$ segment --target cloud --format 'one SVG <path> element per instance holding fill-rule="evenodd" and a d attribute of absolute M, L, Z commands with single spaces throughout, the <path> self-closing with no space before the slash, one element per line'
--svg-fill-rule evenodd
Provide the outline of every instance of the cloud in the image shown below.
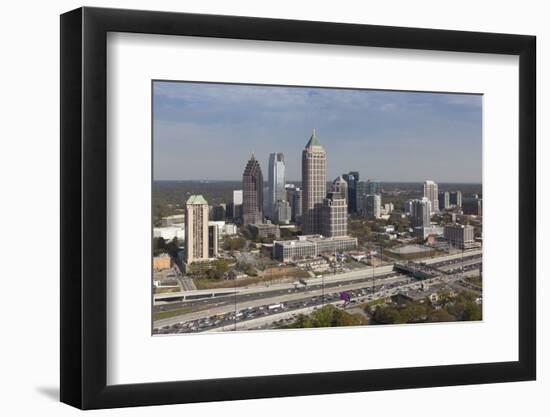
<path fill-rule="evenodd" d="M 154 82 L 154 128 L 155 178 L 196 179 L 208 174 L 211 179 L 231 177 L 236 180 L 241 174 L 241 166 L 252 151 L 265 160 L 270 152 L 281 151 L 285 153 L 289 178 L 298 179 L 300 175 L 300 153 L 310 134 L 312 128 L 316 128 L 320 139 L 330 153 L 329 168 L 331 177 L 358 167 L 371 172 L 365 175 L 382 179 L 387 178 L 397 179 L 405 175 L 424 175 L 425 167 L 434 166 L 431 161 L 457 157 L 464 161 L 464 167 L 450 168 L 438 174 L 446 180 L 466 181 L 481 178 L 481 96 L 389 91 L 199 83 L 175 82 Z M 212 161 L 213 166 L 203 173 L 205 165 L 196 164 L 199 160 Z M 223 158 L 224 164 L 216 163 Z"/>

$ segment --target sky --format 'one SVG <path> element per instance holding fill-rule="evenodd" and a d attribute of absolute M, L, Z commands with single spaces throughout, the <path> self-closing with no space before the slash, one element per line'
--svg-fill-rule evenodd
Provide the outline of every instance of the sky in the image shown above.
<path fill-rule="evenodd" d="M 371 178 L 381 181 L 423 181 L 430 179 L 441 182 L 482 182 L 482 95 L 324 88 L 153 81 L 153 168 L 155 180 L 240 180 L 247 161 L 253 153 L 259 161 L 266 180 L 269 153 L 282 152 L 285 157 L 287 183 L 301 178 L 301 153 L 315 127 L 318 139 L 327 152 L 327 181 L 350 171 L 359 171 L 361 179 Z"/>

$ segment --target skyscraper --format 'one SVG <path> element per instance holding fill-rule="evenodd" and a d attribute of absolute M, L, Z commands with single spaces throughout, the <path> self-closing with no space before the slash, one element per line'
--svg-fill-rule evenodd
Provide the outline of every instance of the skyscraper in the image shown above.
<path fill-rule="evenodd" d="M 297 223 L 300 223 L 302 218 L 302 189 L 294 187 L 287 189 L 287 197 L 289 202 L 291 206 L 291 220 Z"/>
<path fill-rule="evenodd" d="M 233 198 L 232 202 L 228 206 L 227 215 L 235 221 L 240 221 L 242 216 L 243 190 L 233 190 Z"/>
<path fill-rule="evenodd" d="M 195 261 L 207 260 L 209 257 L 209 241 L 208 218 L 208 204 L 202 195 L 191 195 L 186 203 L 185 210 L 185 260 L 188 265 Z"/>
<path fill-rule="evenodd" d="M 358 210 L 357 185 L 359 181 L 359 172 L 355 171 L 351 171 L 347 174 L 343 174 L 342 177 L 346 182 L 348 186 L 348 196 L 347 200 L 348 206 L 348 213 L 356 213 Z"/>
<path fill-rule="evenodd" d="M 274 204 L 273 215 L 273 222 L 280 224 L 286 224 L 290 223 L 292 212 L 291 207 L 289 202 L 284 200 L 279 200 Z"/>
<path fill-rule="evenodd" d="M 322 211 L 321 234 L 325 237 L 338 237 L 347 235 L 347 205 L 345 199 L 341 193 L 337 192 L 329 192 L 323 202 Z"/>
<path fill-rule="evenodd" d="M 370 219 L 376 219 L 380 218 L 381 214 L 381 196 L 378 194 L 368 194 L 365 199 L 366 207 L 365 206 L 366 216 Z"/>
<path fill-rule="evenodd" d="M 321 234 L 321 210 L 326 193 L 326 153 L 323 147 L 318 140 L 314 129 L 311 136 L 302 153 L 302 177 L 303 199 L 302 222 L 303 234 Z"/>
<path fill-rule="evenodd" d="M 456 191 L 454 192 L 450 192 L 449 199 L 451 201 L 449 201 L 452 206 L 461 207 L 462 207 L 462 192 L 460 191 Z"/>
<path fill-rule="evenodd" d="M 430 226 L 431 218 L 430 214 L 432 213 L 431 202 L 428 198 L 425 197 L 420 200 L 413 200 L 412 203 L 411 222 L 413 227 L 426 227 Z"/>
<path fill-rule="evenodd" d="M 377 180 L 368 179 L 366 182 L 366 188 L 365 190 L 366 194 L 370 194 L 373 195 L 378 194 L 379 196 L 382 192 L 381 191 L 381 187 L 380 182 L 376 181 Z"/>
<path fill-rule="evenodd" d="M 216 257 L 218 254 L 219 237 L 218 232 L 218 226 L 215 224 L 208 226 L 208 254 L 210 258 Z"/>
<path fill-rule="evenodd" d="M 450 208 L 450 193 L 448 192 L 439 192 L 438 195 L 439 210 L 447 209 Z"/>
<path fill-rule="evenodd" d="M 344 198 L 346 202 L 346 206 L 348 203 L 348 185 L 343 176 L 340 176 L 334 180 L 332 186 L 332 191 L 335 192 L 340 193 L 343 198 Z"/>
<path fill-rule="evenodd" d="M 286 200 L 285 185 L 285 166 L 283 153 L 272 153 L 269 155 L 268 172 L 268 185 L 266 198 L 267 216 L 273 219 L 274 213 L 274 209 L 276 202 Z"/>
<path fill-rule="evenodd" d="M 423 189 L 423 196 L 428 199 L 431 203 L 431 213 L 437 212 L 439 208 L 438 195 L 438 184 L 431 180 L 427 180 L 424 184 Z"/>
<path fill-rule="evenodd" d="M 263 222 L 263 177 L 259 163 L 255 158 L 253 154 L 245 167 L 243 175 L 243 206 L 242 210 L 243 224 L 255 224 Z"/>

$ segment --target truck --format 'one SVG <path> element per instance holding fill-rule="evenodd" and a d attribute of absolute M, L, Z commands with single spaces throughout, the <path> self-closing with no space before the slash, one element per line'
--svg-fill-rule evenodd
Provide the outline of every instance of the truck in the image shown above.
<path fill-rule="evenodd" d="M 284 308 L 284 304 L 283 303 L 279 303 L 277 304 L 273 304 L 268 306 L 268 308 L 269 310 L 282 309 Z"/>

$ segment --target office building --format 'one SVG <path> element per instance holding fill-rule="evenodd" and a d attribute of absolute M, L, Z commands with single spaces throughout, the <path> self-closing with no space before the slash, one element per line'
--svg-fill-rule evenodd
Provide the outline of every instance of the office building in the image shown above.
<path fill-rule="evenodd" d="M 467 215 L 482 216 L 482 199 L 478 197 L 469 197 L 462 200 L 462 206 L 463 214 Z"/>
<path fill-rule="evenodd" d="M 208 220 L 208 204 L 202 195 L 191 195 L 186 203 L 185 210 L 185 229 L 186 233 L 185 244 L 185 263 L 190 264 L 196 261 L 201 261 L 209 259 L 209 246 L 208 241 L 209 237 Z"/>
<path fill-rule="evenodd" d="M 452 245 L 461 248 L 465 248 L 474 243 L 474 227 L 470 225 L 451 224 L 444 227 L 444 238 Z"/>
<path fill-rule="evenodd" d="M 208 252 L 209 258 L 213 258 L 217 256 L 218 255 L 219 235 L 218 230 L 218 226 L 215 224 L 211 225 L 208 225 Z"/>
<path fill-rule="evenodd" d="M 347 206 L 346 201 L 342 194 L 338 192 L 330 192 L 323 201 L 322 211 L 321 234 L 325 237 L 338 237 L 347 235 Z"/>
<path fill-rule="evenodd" d="M 167 227 L 177 225 L 183 225 L 185 216 L 184 214 L 175 214 L 177 215 L 173 215 L 162 217 L 161 220 L 161 226 Z"/>
<path fill-rule="evenodd" d="M 431 214 L 437 212 L 439 208 L 438 195 L 438 184 L 431 180 L 426 180 L 423 186 L 423 196 L 428 199 L 431 203 Z"/>
<path fill-rule="evenodd" d="M 291 206 L 289 202 L 285 200 L 279 200 L 274 204 L 273 215 L 273 222 L 280 224 L 289 224 L 291 220 L 292 214 Z"/>
<path fill-rule="evenodd" d="M 365 194 L 376 195 L 381 195 L 382 193 L 380 182 L 379 182 L 375 180 L 369 179 L 366 181 L 365 188 Z"/>
<path fill-rule="evenodd" d="M 272 219 L 274 216 L 274 208 L 277 201 L 286 200 L 285 183 L 285 165 L 283 153 L 272 153 L 269 155 L 268 170 L 268 180 L 266 196 L 266 205 L 267 211 L 265 214 Z"/>
<path fill-rule="evenodd" d="M 216 221 L 224 221 L 226 218 L 226 205 L 224 204 L 221 204 L 213 206 L 212 211 L 212 215 L 211 220 Z"/>
<path fill-rule="evenodd" d="M 318 140 L 314 129 L 312 134 L 302 153 L 302 186 L 303 190 L 302 195 L 302 228 L 304 234 L 317 234 L 321 233 L 321 211 L 324 199 L 326 195 L 326 154 L 325 150 Z"/>
<path fill-rule="evenodd" d="M 312 258 L 324 253 L 334 254 L 335 252 L 339 252 L 353 250 L 357 247 L 357 238 L 345 236 L 341 237 L 323 237 L 314 235 L 312 236 L 302 236 L 299 240 L 279 241 L 274 241 L 273 252 L 273 258 L 282 262 L 290 262 L 306 258 Z"/>
<path fill-rule="evenodd" d="M 291 208 L 291 220 L 296 223 L 300 223 L 302 216 L 302 204 L 303 204 L 302 200 L 303 196 L 302 189 L 294 187 L 287 189 L 287 198 L 290 204 Z"/>
<path fill-rule="evenodd" d="M 405 214 L 407 214 L 411 215 L 412 213 L 413 208 L 414 200 L 408 200 L 404 202 L 403 210 Z"/>
<path fill-rule="evenodd" d="M 334 180 L 332 186 L 332 191 L 335 192 L 340 193 L 343 198 L 344 198 L 346 202 L 346 206 L 348 203 L 348 185 L 344 178 L 340 176 Z"/>
<path fill-rule="evenodd" d="M 449 201 L 451 206 L 460 207 L 462 207 L 462 192 L 460 191 L 456 191 L 454 192 L 450 192 L 449 195 Z"/>
<path fill-rule="evenodd" d="M 414 227 L 425 227 L 430 226 L 432 209 L 431 208 L 431 201 L 425 197 L 420 200 L 412 200 L 411 221 L 411 225 Z"/>
<path fill-rule="evenodd" d="M 255 224 L 263 222 L 263 177 L 259 162 L 255 159 L 254 155 L 252 155 L 245 168 L 243 175 L 243 191 L 242 214 L 243 224 Z"/>
<path fill-rule="evenodd" d="M 448 192 L 439 192 L 438 194 L 438 198 L 439 210 L 449 209 L 451 207 L 450 202 L 450 193 Z"/>
<path fill-rule="evenodd" d="M 258 238 L 262 239 L 263 238 L 272 238 L 276 239 L 280 238 L 280 230 L 279 226 L 268 222 L 261 224 L 250 224 L 248 227 L 250 231 L 252 236 L 254 239 Z"/>
<path fill-rule="evenodd" d="M 233 194 L 232 201 L 227 205 L 226 214 L 227 218 L 232 219 L 236 221 L 240 220 L 242 216 L 242 212 L 243 192 L 242 190 L 233 190 Z"/>
<path fill-rule="evenodd" d="M 381 215 L 381 196 L 378 194 L 367 194 L 365 198 L 365 215 L 370 219 L 379 219 Z"/>
<path fill-rule="evenodd" d="M 343 174 L 342 177 L 347 183 L 348 195 L 347 201 L 348 207 L 348 213 L 358 213 L 357 190 L 357 185 L 359 181 L 359 172 L 355 171 L 351 171 L 347 174 Z"/>
<path fill-rule="evenodd" d="M 419 227 L 415 227 L 413 230 L 413 234 L 418 237 L 421 237 L 422 239 L 426 239 L 430 236 L 439 236 L 443 235 L 444 231 L 444 227 L 440 226 L 428 225 L 430 226 Z"/>

